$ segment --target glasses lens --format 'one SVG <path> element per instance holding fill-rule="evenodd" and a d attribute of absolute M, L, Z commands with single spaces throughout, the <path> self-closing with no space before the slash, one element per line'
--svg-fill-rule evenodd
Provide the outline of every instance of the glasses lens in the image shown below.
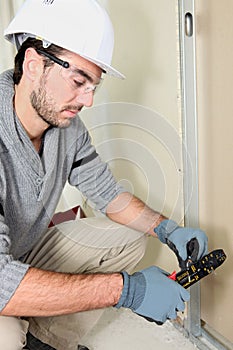
<path fill-rule="evenodd" d="M 81 93 L 87 93 L 91 92 L 95 93 L 97 89 L 100 85 L 102 79 L 94 75 L 93 73 L 78 67 L 72 65 L 68 68 L 61 68 L 61 74 L 62 76 L 67 82 L 72 89 L 72 90 L 76 90 L 80 92 Z"/>

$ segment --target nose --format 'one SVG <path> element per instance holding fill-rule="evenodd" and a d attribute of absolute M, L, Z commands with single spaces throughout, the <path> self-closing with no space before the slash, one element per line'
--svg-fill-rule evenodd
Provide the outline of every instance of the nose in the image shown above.
<path fill-rule="evenodd" d="M 77 98 L 76 99 L 79 104 L 81 104 L 86 107 L 91 107 L 93 105 L 94 95 L 93 91 L 89 91 L 91 92 L 82 93 L 78 94 Z"/>

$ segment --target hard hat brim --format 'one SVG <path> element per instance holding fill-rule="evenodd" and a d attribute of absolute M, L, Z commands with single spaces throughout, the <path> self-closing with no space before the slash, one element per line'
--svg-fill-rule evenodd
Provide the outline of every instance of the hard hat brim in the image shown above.
<path fill-rule="evenodd" d="M 121 73 L 117 70 L 111 66 L 104 63 L 100 61 L 96 60 L 93 59 L 85 55 L 80 54 L 80 56 L 81 56 L 91 62 L 95 64 L 103 70 L 103 72 L 110 76 L 121 79 L 125 79 L 126 78 L 124 74 Z"/>

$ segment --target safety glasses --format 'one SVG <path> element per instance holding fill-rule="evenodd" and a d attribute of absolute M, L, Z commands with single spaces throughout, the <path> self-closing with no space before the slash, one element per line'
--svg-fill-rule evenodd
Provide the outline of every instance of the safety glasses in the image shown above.
<path fill-rule="evenodd" d="M 73 90 L 77 91 L 82 94 L 86 94 L 91 92 L 95 93 L 97 89 L 100 85 L 103 79 L 98 77 L 91 72 L 85 69 L 85 70 L 69 63 L 69 62 L 63 60 L 49 53 L 39 49 L 36 49 L 37 53 L 44 56 L 61 66 L 61 75 L 68 83 Z"/>

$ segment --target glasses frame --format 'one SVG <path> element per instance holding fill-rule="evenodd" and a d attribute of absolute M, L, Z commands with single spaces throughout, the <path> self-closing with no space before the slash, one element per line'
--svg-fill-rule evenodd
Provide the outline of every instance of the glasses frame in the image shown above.
<path fill-rule="evenodd" d="M 82 77 L 87 79 L 83 85 L 81 86 L 72 87 L 76 90 L 85 94 L 92 92 L 94 94 L 101 84 L 101 83 L 103 79 L 98 77 L 99 83 L 95 84 L 90 83 L 92 82 L 87 82 L 93 80 L 91 76 L 91 74 L 94 75 L 93 73 L 90 74 L 83 69 L 71 64 L 67 61 L 65 61 L 45 51 L 38 49 L 36 49 L 36 50 L 38 54 L 43 55 L 55 63 L 59 65 L 63 68 L 66 69 L 70 69 L 71 71 L 75 71 L 76 70 Z M 66 79 L 63 75 L 62 77 L 66 80 L 68 80 L 68 78 Z M 73 66 L 73 70 L 72 69 Z"/>

